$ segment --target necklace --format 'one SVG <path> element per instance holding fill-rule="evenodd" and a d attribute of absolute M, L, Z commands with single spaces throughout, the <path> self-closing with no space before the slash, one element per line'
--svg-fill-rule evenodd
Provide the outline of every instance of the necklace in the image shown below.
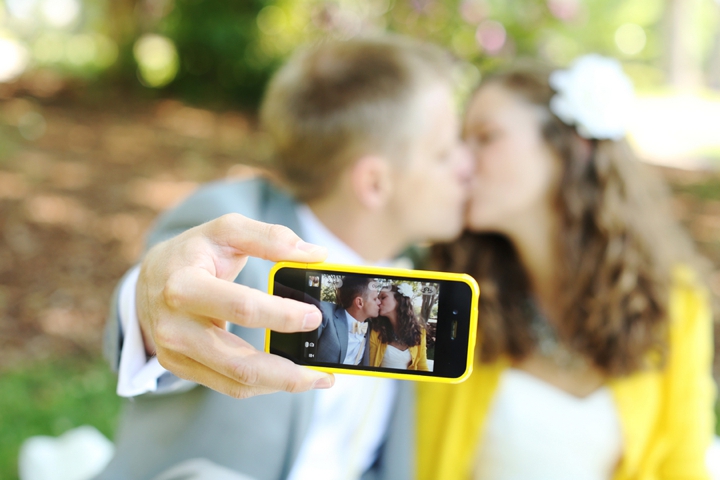
<path fill-rule="evenodd" d="M 586 358 L 560 340 L 555 328 L 532 300 L 528 299 L 525 303 L 523 310 L 530 319 L 530 327 L 536 342 L 536 351 L 540 356 L 549 360 L 562 369 L 573 370 L 577 370 L 588 366 L 588 362 Z"/>

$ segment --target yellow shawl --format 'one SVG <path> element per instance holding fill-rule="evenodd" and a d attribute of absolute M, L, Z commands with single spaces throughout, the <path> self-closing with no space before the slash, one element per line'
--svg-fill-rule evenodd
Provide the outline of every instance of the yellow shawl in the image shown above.
<path fill-rule="evenodd" d="M 670 298 L 670 319 L 669 352 L 667 364 L 661 371 L 649 371 L 611 380 L 608 385 L 613 395 L 622 427 L 624 454 L 613 480 L 709 479 L 705 464 L 705 453 L 712 437 L 714 428 L 713 410 L 715 389 L 711 374 L 713 335 L 709 302 L 705 290 L 699 286 L 692 272 L 686 268 L 678 268 Z M 490 364 L 476 364 L 472 376 L 460 385 L 420 384 L 418 406 L 418 478 L 422 480 L 464 480 L 470 478 L 483 426 L 501 374 L 510 365 L 506 359 Z"/>

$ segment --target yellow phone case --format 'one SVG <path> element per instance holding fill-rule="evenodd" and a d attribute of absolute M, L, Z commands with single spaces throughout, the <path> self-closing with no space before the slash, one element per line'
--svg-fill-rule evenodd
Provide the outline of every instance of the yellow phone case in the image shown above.
<path fill-rule="evenodd" d="M 280 269 L 286 267 L 295 268 L 377 275 L 378 277 L 395 276 L 414 278 L 421 280 L 437 280 L 460 281 L 470 286 L 473 298 L 471 307 L 466 370 L 460 377 L 455 378 L 437 377 L 421 375 L 347 369 L 332 367 L 306 366 L 310 368 L 325 372 L 418 381 L 445 383 L 460 383 L 467 379 L 472 372 L 474 355 L 477 333 L 479 287 L 474 278 L 466 274 L 392 268 L 344 265 L 325 263 L 312 263 L 278 262 L 271 270 L 269 276 L 268 294 L 273 294 L 275 273 Z M 265 340 L 265 352 L 270 352 L 271 331 L 267 329 Z"/>

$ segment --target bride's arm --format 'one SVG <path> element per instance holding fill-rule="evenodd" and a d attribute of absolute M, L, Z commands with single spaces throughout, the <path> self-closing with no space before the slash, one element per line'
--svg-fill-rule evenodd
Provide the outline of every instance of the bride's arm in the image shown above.
<path fill-rule="evenodd" d="M 714 432 L 715 421 L 714 416 L 715 387 L 712 377 L 713 340 L 712 315 L 707 291 L 695 283 L 694 279 L 686 279 L 673 288 L 670 301 L 671 322 L 670 351 L 667 367 L 667 383 L 668 406 L 665 421 L 671 443 L 666 457 L 660 466 L 659 479 L 710 479 L 704 460 Z"/>

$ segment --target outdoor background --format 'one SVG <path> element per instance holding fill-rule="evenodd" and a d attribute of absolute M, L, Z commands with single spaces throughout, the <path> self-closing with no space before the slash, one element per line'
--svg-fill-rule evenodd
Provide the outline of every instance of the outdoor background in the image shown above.
<path fill-rule="evenodd" d="M 485 74 L 520 56 L 537 57 L 564 66 L 581 53 L 596 52 L 620 58 L 641 99 L 630 137 L 640 156 L 667 178 L 674 191 L 674 209 L 713 266 L 708 282 L 717 303 L 720 293 L 720 0 L 276 0 L 0 0 L 0 479 L 15 479 L 17 451 L 22 440 L 32 435 L 56 435 L 81 424 L 92 424 L 111 438 L 120 402 L 114 395 L 114 379 L 100 359 L 101 330 L 113 285 L 140 254 L 143 236 L 153 219 L 204 181 L 248 174 L 244 163 L 262 164 L 265 141 L 256 129 L 255 111 L 268 76 L 297 45 L 324 37 L 347 38 L 366 32 L 390 30 L 440 42 L 469 63 L 457 80 L 468 90 Z"/>

